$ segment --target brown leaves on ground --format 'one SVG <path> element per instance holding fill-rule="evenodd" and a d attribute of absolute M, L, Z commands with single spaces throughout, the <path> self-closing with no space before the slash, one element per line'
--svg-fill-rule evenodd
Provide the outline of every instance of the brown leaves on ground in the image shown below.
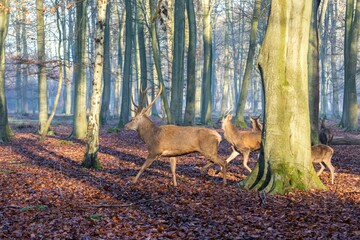
<path fill-rule="evenodd" d="M 107 133 L 105 128 L 101 134 L 99 158 L 103 166 L 103 170 L 97 171 L 81 168 L 81 162 L 85 151 L 84 142 L 75 140 L 63 140 L 71 131 L 70 126 L 58 126 L 53 128 L 58 135 L 48 137 L 43 144 L 38 142 L 39 136 L 35 134 L 35 125 L 28 124 L 24 127 L 13 126 L 16 136 L 9 145 L 0 145 L 0 239 L 230 239 L 275 238 L 288 239 L 321 238 L 360 239 L 360 146 L 334 146 L 333 164 L 335 168 L 335 184 L 331 186 L 329 173 L 326 169 L 320 177 L 329 189 L 325 192 L 317 191 L 290 193 L 284 196 L 267 195 L 265 204 L 262 208 L 258 192 L 241 190 L 236 184 L 248 174 L 242 166 L 242 155 L 230 163 L 228 185 L 223 188 L 221 174 L 216 174 L 217 165 L 204 174 L 198 169 L 207 163 L 201 155 L 193 154 L 181 157 L 177 164 L 178 188 L 173 188 L 169 162 L 166 158 L 155 162 L 143 174 L 136 185 L 130 184 L 148 154 L 146 148 L 135 132 L 123 130 L 119 133 Z M 219 152 L 220 156 L 226 158 L 231 152 L 229 145 L 223 140 Z M 254 167 L 257 153 L 252 153 L 249 166 Z"/>

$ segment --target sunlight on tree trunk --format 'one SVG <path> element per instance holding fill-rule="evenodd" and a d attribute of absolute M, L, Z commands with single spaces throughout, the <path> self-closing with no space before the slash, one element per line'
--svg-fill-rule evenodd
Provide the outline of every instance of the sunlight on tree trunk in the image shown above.
<path fill-rule="evenodd" d="M 265 97 L 265 122 L 260 157 L 255 168 L 248 177 L 242 183 L 245 189 L 253 189 L 278 194 L 282 194 L 299 189 L 303 190 L 316 189 L 324 189 L 324 185 L 317 176 L 311 161 L 309 112 L 308 101 L 308 74 L 307 59 L 309 40 L 309 32 L 311 13 L 311 2 L 293 0 L 289 1 L 283 0 L 273 0 L 271 6 L 271 11 L 264 41 L 259 57 L 259 67 L 263 78 Z"/>
<path fill-rule="evenodd" d="M 104 53 L 104 32 L 107 27 L 110 27 L 106 23 L 106 11 L 108 0 L 97 0 L 98 15 L 95 40 L 95 55 L 94 72 L 94 76 L 92 82 L 92 92 L 90 110 L 87 131 L 86 150 L 84 158 L 82 165 L 87 168 L 92 168 L 97 169 L 101 168 L 101 164 L 98 160 L 99 138 L 100 124 L 99 118 L 101 105 L 100 103 L 102 94 L 102 85 Z"/>

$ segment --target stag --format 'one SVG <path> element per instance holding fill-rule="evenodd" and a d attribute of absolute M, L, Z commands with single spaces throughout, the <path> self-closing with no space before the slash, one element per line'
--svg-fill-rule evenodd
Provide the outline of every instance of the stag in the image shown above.
<path fill-rule="evenodd" d="M 330 171 L 331 175 L 331 181 L 333 185 L 334 183 L 334 173 L 335 169 L 332 164 L 331 161 L 332 155 L 333 157 L 334 150 L 330 147 L 326 145 L 322 144 L 318 144 L 311 147 L 311 158 L 313 163 L 319 163 L 321 166 L 321 168 L 317 173 L 318 176 L 322 173 L 325 168 L 324 164 L 327 166 Z"/>
<path fill-rule="evenodd" d="M 231 121 L 233 115 L 229 114 L 222 119 L 222 128 L 224 131 L 224 138 L 231 144 L 232 152 L 230 156 L 226 159 L 226 163 L 228 163 L 237 157 L 241 152 L 244 158 L 243 162 L 243 166 L 251 173 L 251 169 L 247 165 L 250 153 L 260 149 L 261 141 L 261 131 L 243 131 L 239 130 L 235 127 Z M 209 163 L 203 167 L 203 170 L 209 167 L 212 163 Z"/>
<path fill-rule="evenodd" d="M 333 139 L 333 135 L 330 129 L 325 126 L 325 124 L 326 118 L 323 118 L 321 122 L 321 124 L 319 134 L 319 139 L 322 144 L 329 145 L 329 144 L 332 140 Z"/>
<path fill-rule="evenodd" d="M 249 118 L 251 122 L 252 127 L 252 131 L 262 131 L 263 126 L 261 122 L 260 123 L 260 119 L 261 115 L 257 116 L 259 117 L 254 117 L 250 115 L 249 114 Z"/>
<path fill-rule="evenodd" d="M 138 107 L 133 103 L 137 108 L 135 112 L 135 117 L 130 122 L 125 125 L 125 129 L 137 131 L 140 137 L 146 145 L 148 150 L 148 155 L 145 162 L 140 169 L 133 181 L 133 184 L 137 182 L 141 174 L 159 157 L 170 157 L 170 167 L 172 174 L 173 182 L 174 186 L 177 186 L 176 175 L 176 157 L 190 153 L 197 152 L 201 154 L 222 168 L 223 178 L 223 184 L 226 185 L 226 175 L 227 163 L 218 157 L 218 147 L 222 139 L 220 135 L 215 130 L 202 127 L 181 126 L 169 125 L 157 126 L 147 116 L 149 111 L 162 92 L 162 85 L 160 85 L 160 89 L 157 95 L 151 103 L 147 107 L 142 109 L 140 104 Z"/>

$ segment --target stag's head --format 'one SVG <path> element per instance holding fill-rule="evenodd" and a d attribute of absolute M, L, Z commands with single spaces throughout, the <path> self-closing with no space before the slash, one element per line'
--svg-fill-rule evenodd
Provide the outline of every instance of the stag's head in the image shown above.
<path fill-rule="evenodd" d="M 134 113 L 135 111 L 135 116 L 123 127 L 128 130 L 133 130 L 137 131 L 140 125 L 142 127 L 142 123 L 146 120 L 151 108 L 159 97 L 160 97 L 162 90 L 162 84 L 160 84 L 160 88 L 158 93 L 151 103 L 147 106 L 148 107 L 143 108 L 144 99 L 145 101 L 146 92 L 149 88 L 144 89 L 146 90 L 141 91 L 141 97 L 139 105 L 135 104 L 135 103 L 132 97 L 132 102 L 135 108 Z"/>

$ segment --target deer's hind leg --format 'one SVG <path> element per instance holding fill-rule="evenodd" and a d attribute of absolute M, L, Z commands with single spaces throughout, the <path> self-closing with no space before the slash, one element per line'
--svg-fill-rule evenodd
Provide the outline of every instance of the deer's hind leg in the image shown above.
<path fill-rule="evenodd" d="M 175 187 L 177 186 L 176 175 L 176 159 L 175 157 L 171 157 L 170 160 L 170 166 L 172 174 L 173 182 Z"/>

